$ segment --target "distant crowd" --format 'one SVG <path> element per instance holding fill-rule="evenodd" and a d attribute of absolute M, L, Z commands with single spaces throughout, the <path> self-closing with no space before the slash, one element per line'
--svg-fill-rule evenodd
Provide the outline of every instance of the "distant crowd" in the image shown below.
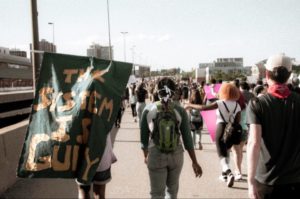
<path fill-rule="evenodd" d="M 255 84 L 238 79 L 228 82 L 212 79 L 208 82 L 196 82 L 178 81 L 168 77 L 162 77 L 155 80 L 148 80 L 142 79 L 138 82 L 130 83 L 127 87 L 123 96 L 118 116 L 114 126 L 119 129 L 122 125 L 122 116 L 125 109 L 130 107 L 133 121 L 138 123 L 140 130 L 141 147 L 143 152 L 144 160 L 149 172 L 151 198 L 177 198 L 180 174 L 182 169 L 184 149 L 188 152 L 192 162 L 192 166 L 196 177 L 201 177 L 203 171 L 197 160 L 194 150 L 203 150 L 204 147 L 201 140 L 203 129 L 208 127 L 205 123 L 205 117 L 200 113 L 204 111 L 215 110 L 216 126 L 215 131 L 210 133 L 214 140 L 220 162 L 220 174 L 219 179 L 229 187 L 234 187 L 234 182 L 244 179 L 242 171 L 243 150 L 247 145 L 247 169 L 248 193 L 250 198 L 300 198 L 300 147 L 299 143 L 300 137 L 300 97 L 299 78 L 293 77 L 288 84 L 288 80 L 291 74 L 291 59 L 284 55 L 276 55 L 269 58 L 266 65 L 266 79 L 264 83 L 261 79 Z M 230 165 L 230 152 L 233 152 L 234 170 Z M 110 166 L 106 178 L 110 180 Z"/>

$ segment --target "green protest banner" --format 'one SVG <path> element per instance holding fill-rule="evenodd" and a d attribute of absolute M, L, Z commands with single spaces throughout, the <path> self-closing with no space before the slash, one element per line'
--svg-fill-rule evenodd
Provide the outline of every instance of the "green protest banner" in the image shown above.
<path fill-rule="evenodd" d="M 37 84 L 36 93 L 32 108 L 32 112 L 19 163 L 17 175 L 24 178 L 77 178 L 78 181 L 85 184 L 90 183 L 100 161 L 105 148 L 107 134 L 111 129 L 117 116 L 123 94 L 132 69 L 132 64 L 86 57 L 58 54 L 44 53 L 44 56 L 39 79 Z"/>

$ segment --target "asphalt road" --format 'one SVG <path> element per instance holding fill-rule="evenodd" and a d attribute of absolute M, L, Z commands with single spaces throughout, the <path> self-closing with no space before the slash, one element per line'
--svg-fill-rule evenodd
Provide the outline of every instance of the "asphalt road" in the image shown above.
<path fill-rule="evenodd" d="M 112 179 L 107 185 L 106 194 L 107 198 L 149 198 L 150 187 L 147 167 L 144 163 L 142 150 L 140 149 L 138 124 L 134 122 L 129 108 L 127 108 L 124 114 L 120 130 L 114 132 L 115 138 L 114 151 L 118 159 L 116 163 L 112 165 Z M 184 164 L 180 179 L 180 185 L 178 198 L 247 198 L 246 168 L 245 153 L 244 154 L 243 164 L 242 168 L 243 172 L 243 181 L 235 182 L 233 188 L 228 188 L 225 183 L 218 180 L 221 170 L 214 143 L 211 140 L 205 128 L 202 137 L 203 150 L 196 150 L 196 154 L 198 161 L 202 167 L 204 175 L 200 178 L 195 178 L 192 168 L 192 164 L 187 152 L 185 152 Z M 16 184 L 6 191 L 0 198 L 77 198 L 77 188 L 74 179 L 19 179 Z M 231 158 L 231 163 L 234 161 Z"/>

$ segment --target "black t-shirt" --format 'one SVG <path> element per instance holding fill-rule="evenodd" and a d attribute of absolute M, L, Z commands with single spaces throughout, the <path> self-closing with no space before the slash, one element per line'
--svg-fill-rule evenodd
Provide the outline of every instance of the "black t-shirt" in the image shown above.
<path fill-rule="evenodd" d="M 247 119 L 249 124 L 260 124 L 262 128 L 262 138 L 260 156 L 258 161 L 258 165 L 256 173 L 256 179 L 261 183 L 270 185 L 279 184 L 286 184 L 300 182 L 300 96 L 295 93 L 293 93 L 286 99 L 280 99 L 275 97 L 270 94 L 266 94 L 258 98 L 253 98 L 250 102 L 247 108 Z"/>
<path fill-rule="evenodd" d="M 183 86 L 182 89 L 183 100 L 184 99 L 188 99 L 189 88 L 187 86 Z"/>
<path fill-rule="evenodd" d="M 137 101 L 140 102 L 145 102 L 146 97 L 147 93 L 147 89 L 146 91 L 143 87 L 142 89 L 140 89 L 136 91 L 137 95 Z"/>

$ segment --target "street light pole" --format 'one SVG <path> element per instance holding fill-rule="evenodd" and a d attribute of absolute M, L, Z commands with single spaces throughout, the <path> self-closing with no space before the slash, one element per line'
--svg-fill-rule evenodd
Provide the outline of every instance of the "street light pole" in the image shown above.
<path fill-rule="evenodd" d="M 136 47 L 134 44 L 131 48 L 132 53 L 132 57 L 133 71 L 134 76 L 135 74 L 135 70 L 134 57 L 135 52 L 134 49 Z"/>
<path fill-rule="evenodd" d="M 53 41 L 52 44 L 53 42 L 52 49 L 53 47 L 52 51 L 54 52 L 55 49 L 54 48 L 55 43 L 54 30 L 54 22 L 48 22 L 48 24 L 52 26 L 52 39 Z"/>
<path fill-rule="evenodd" d="M 32 64 L 33 82 L 33 90 L 35 91 L 36 87 L 36 80 L 37 80 L 39 76 L 40 64 L 39 56 L 36 51 L 40 50 L 39 49 L 39 40 L 38 21 L 38 16 L 37 5 L 37 1 L 35 0 L 31 0 L 31 10 L 32 28 L 32 52 L 31 50 L 32 56 Z M 34 91 L 34 94 L 35 96 L 35 92 Z"/>
<path fill-rule="evenodd" d="M 128 32 L 121 32 L 122 35 L 123 33 L 123 37 L 124 49 L 124 60 L 126 63 L 126 34 L 128 34 Z"/>

